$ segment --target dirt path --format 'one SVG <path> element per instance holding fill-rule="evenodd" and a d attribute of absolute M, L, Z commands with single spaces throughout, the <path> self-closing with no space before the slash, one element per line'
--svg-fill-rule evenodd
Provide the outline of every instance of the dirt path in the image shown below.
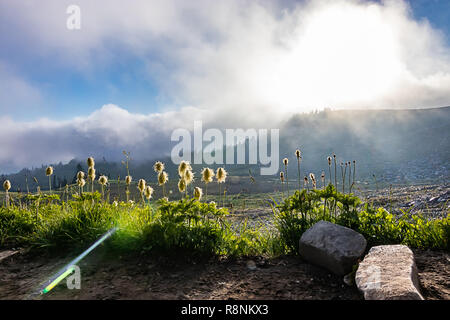
<path fill-rule="evenodd" d="M 68 290 L 64 280 L 48 295 L 39 297 L 41 299 L 224 299 L 315 299 L 319 300 L 338 299 L 355 300 L 363 298 L 356 288 L 345 285 L 340 277 L 335 276 L 322 269 L 306 263 L 298 257 L 283 257 L 272 259 L 265 259 L 261 257 L 250 259 L 241 260 L 217 259 L 199 262 L 177 260 L 165 258 L 154 259 L 146 256 L 135 257 L 108 257 L 102 247 L 79 264 L 81 271 L 81 290 Z M 3 259 L 0 263 L 0 299 L 25 299 L 39 288 L 39 284 L 43 282 L 72 258 L 48 258 L 25 253 L 19 253 Z M 423 293 L 426 299 L 450 299 L 450 262 L 448 254 L 437 252 L 416 252 L 417 265 L 420 271 L 420 281 L 423 288 Z"/>

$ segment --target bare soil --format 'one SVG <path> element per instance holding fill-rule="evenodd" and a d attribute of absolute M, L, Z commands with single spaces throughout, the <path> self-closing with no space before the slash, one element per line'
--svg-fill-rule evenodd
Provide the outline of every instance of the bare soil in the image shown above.
<path fill-rule="evenodd" d="M 105 248 L 99 248 L 79 264 L 81 271 L 81 289 L 68 290 L 64 280 L 48 294 L 34 297 L 36 299 L 80 299 L 84 300 L 121 299 L 215 299 L 225 300 L 229 299 L 332 300 L 362 300 L 362 296 L 356 287 L 344 284 L 342 277 L 336 276 L 321 268 L 308 264 L 299 257 L 287 256 L 269 259 L 262 257 L 255 257 L 243 259 L 229 259 L 225 258 L 193 261 L 179 258 L 153 258 L 145 255 L 124 257 L 108 255 Z M 30 294 L 37 291 L 42 283 L 67 263 L 73 256 L 63 258 L 41 256 L 34 253 L 19 252 L 13 255 L 3 254 L 0 260 L 0 299 L 31 299 Z M 423 295 L 427 299 L 443 299 L 450 300 L 450 254 L 443 252 L 414 250 Z"/>

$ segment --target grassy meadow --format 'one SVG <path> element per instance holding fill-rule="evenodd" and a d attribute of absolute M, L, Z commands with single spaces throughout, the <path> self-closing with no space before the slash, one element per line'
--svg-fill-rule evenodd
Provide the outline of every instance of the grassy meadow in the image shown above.
<path fill-rule="evenodd" d="M 161 162 L 157 162 L 153 167 L 159 181 L 148 181 L 131 178 L 130 171 L 124 180 L 96 176 L 94 159 L 88 158 L 88 172 L 78 172 L 77 183 L 55 190 L 51 189 L 52 166 L 47 168 L 48 183 L 26 193 L 9 192 L 9 181 L 4 182 L 4 192 L 0 194 L 2 205 L 0 209 L 0 249 L 23 247 L 54 252 L 85 248 L 113 227 L 118 227 L 117 231 L 105 245 L 113 252 L 143 253 L 167 255 L 204 256 L 251 256 L 255 255 L 276 256 L 287 254 L 297 254 L 299 240 L 303 232 L 321 219 L 352 228 L 365 236 L 370 246 L 382 244 L 406 244 L 411 247 L 450 250 L 450 217 L 431 219 L 420 214 L 411 215 L 407 210 L 396 216 L 382 208 L 377 208 L 355 196 L 356 184 L 356 163 L 349 162 L 339 166 L 331 156 L 327 158 L 328 165 L 318 179 L 312 174 L 300 176 L 301 154 L 296 151 L 297 163 L 293 164 L 284 159 L 279 181 L 279 191 L 268 193 L 247 193 L 243 187 L 239 193 L 228 193 L 226 187 L 245 178 L 228 176 L 224 168 L 214 171 L 208 168 L 194 173 L 189 163 L 183 162 L 178 169 L 178 177 L 168 177 Z M 232 223 L 235 212 L 270 207 L 274 228 L 269 228 L 263 223 L 249 224 L 245 218 L 237 225 Z M 288 176 L 288 165 L 298 169 L 297 176 Z M 246 183 L 257 183 L 250 177 L 245 177 Z"/>

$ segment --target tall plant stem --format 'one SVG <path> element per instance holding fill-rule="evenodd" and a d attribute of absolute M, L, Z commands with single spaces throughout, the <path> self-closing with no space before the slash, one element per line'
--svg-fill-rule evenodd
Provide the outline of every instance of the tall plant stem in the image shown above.
<path fill-rule="evenodd" d="M 349 179 L 348 183 L 349 187 L 349 195 L 351 192 L 351 163 L 349 163 L 349 176 L 348 181 Z"/>
<path fill-rule="evenodd" d="M 299 192 L 301 189 L 301 178 L 300 163 L 300 158 L 298 158 L 298 176 L 299 188 Z"/>
<path fill-rule="evenodd" d="M 335 171 L 334 169 L 335 173 L 335 186 L 337 190 L 337 167 L 336 158 L 334 155 L 333 159 L 334 157 L 334 167 Z"/>
<path fill-rule="evenodd" d="M 331 165 L 329 165 L 329 169 L 330 179 L 330 184 L 332 184 L 332 178 L 331 169 Z"/>
<path fill-rule="evenodd" d="M 288 178 L 287 169 L 287 165 L 285 165 L 285 171 L 286 185 L 287 193 L 287 197 L 289 197 L 289 193 Z"/>
<path fill-rule="evenodd" d="M 356 163 L 354 160 L 353 165 L 354 165 L 353 172 L 353 179 L 352 184 L 350 190 L 350 192 L 353 187 L 355 183 L 355 177 L 356 167 Z"/>

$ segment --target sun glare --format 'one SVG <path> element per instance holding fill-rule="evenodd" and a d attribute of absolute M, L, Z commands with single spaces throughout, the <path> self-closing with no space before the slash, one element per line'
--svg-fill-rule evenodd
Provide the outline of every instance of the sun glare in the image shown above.
<path fill-rule="evenodd" d="M 316 11 L 312 16 L 299 18 L 297 30 L 293 33 L 287 48 L 280 49 L 276 56 L 267 56 L 266 64 L 259 69 L 263 74 L 255 74 L 255 87 L 264 100 L 278 106 L 279 110 L 285 112 L 314 110 L 329 107 L 334 108 L 353 107 L 370 103 L 391 91 L 402 71 L 400 55 L 392 28 L 383 19 L 379 7 L 374 6 L 364 7 L 344 6 L 340 5 Z"/>

